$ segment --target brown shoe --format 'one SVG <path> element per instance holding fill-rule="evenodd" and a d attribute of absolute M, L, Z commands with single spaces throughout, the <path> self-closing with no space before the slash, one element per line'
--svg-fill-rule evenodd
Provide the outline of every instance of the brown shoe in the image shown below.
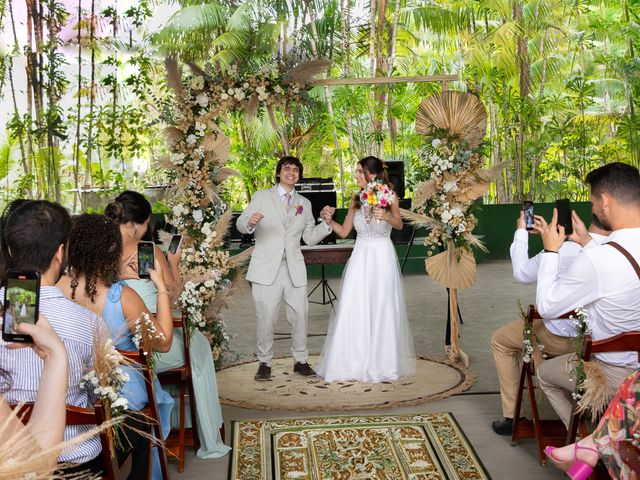
<path fill-rule="evenodd" d="M 312 369 L 308 363 L 295 362 L 294 366 L 293 371 L 303 376 L 315 376 L 316 372 Z"/>
<path fill-rule="evenodd" d="M 260 363 L 259 366 L 258 370 L 254 378 L 257 381 L 266 381 L 270 380 L 271 376 L 271 367 L 265 363 Z"/>

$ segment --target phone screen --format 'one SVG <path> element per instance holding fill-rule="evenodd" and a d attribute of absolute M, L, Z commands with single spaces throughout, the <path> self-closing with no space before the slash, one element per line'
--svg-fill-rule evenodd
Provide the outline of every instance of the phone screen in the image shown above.
<path fill-rule="evenodd" d="M 38 318 L 39 302 L 39 292 L 40 276 L 38 272 L 32 271 L 8 271 L 5 286 L 2 339 L 11 342 L 18 342 L 33 343 L 33 339 L 28 335 L 21 334 L 16 331 L 17 326 L 21 323 L 25 322 L 35 324 Z"/>
<path fill-rule="evenodd" d="M 173 236 L 169 245 L 168 250 L 170 253 L 175 254 L 180 246 L 182 242 L 182 235 L 173 235 Z"/>
<path fill-rule="evenodd" d="M 150 278 L 149 271 L 150 268 L 154 268 L 155 260 L 155 247 L 153 242 L 138 242 L 138 274 L 140 278 Z"/>
<path fill-rule="evenodd" d="M 529 201 L 524 201 L 522 208 L 524 213 L 525 221 L 525 228 L 532 231 L 534 223 L 534 207 L 533 202 Z"/>
<path fill-rule="evenodd" d="M 560 199 L 556 201 L 556 208 L 558 212 L 558 224 L 563 226 L 565 230 L 565 235 L 570 235 L 573 233 L 570 201 L 567 199 Z"/>

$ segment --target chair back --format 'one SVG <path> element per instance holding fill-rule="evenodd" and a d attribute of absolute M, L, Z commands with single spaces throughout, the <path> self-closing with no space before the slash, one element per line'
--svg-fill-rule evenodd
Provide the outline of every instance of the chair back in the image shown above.
<path fill-rule="evenodd" d="M 123 480 L 128 478 L 131 470 L 132 462 L 131 454 L 130 453 L 120 466 L 116 453 L 110 451 L 110 444 L 107 431 L 103 430 L 99 434 L 101 446 L 101 457 L 103 465 L 103 478 L 110 480 Z M 101 402 L 96 402 L 93 408 L 85 408 L 72 405 L 66 405 L 66 426 L 84 425 L 99 426 L 103 424 L 105 420 L 104 410 Z M 25 403 L 23 404 L 10 404 L 9 406 L 14 410 L 20 407 L 16 413 L 26 426 L 30 418 L 34 405 L 33 403 Z"/>
<path fill-rule="evenodd" d="M 585 340 L 584 359 L 588 361 L 593 353 L 618 352 L 635 351 L 638 355 L 638 360 L 640 363 L 640 331 L 629 331 L 620 333 L 612 337 L 594 342 L 589 334 Z"/>
<path fill-rule="evenodd" d="M 159 411 L 156 400 L 154 381 L 154 374 L 149 367 L 147 361 L 147 357 L 141 348 L 136 351 L 117 350 L 120 354 L 141 369 L 141 372 L 145 381 L 145 385 L 148 401 L 147 407 L 148 415 L 151 419 L 153 424 L 152 427 L 157 442 L 162 442 L 163 437 Z M 165 450 L 163 446 L 158 446 L 158 451 L 163 479 L 168 480 L 169 476 Z"/>

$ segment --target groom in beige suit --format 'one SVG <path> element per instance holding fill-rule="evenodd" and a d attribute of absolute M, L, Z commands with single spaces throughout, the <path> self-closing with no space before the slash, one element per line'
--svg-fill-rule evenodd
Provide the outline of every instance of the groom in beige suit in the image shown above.
<path fill-rule="evenodd" d="M 302 178 L 303 166 L 298 158 L 287 156 L 281 158 L 276 167 L 276 184 L 272 189 L 256 191 L 249 205 L 237 220 L 236 224 L 240 233 L 255 233 L 255 246 L 246 277 L 252 284 L 252 293 L 256 307 L 257 323 L 257 346 L 260 365 L 254 380 L 263 381 L 271 378 L 271 362 L 273 355 L 274 330 L 278 317 L 281 301 L 285 299 L 287 319 L 292 328 L 292 352 L 294 359 L 294 372 L 306 376 L 316 375 L 308 363 L 307 336 L 308 317 L 307 274 L 303 256 L 300 249 L 300 237 L 309 245 L 315 245 L 331 232 L 330 225 L 331 211 L 327 206 L 321 211 L 322 222 L 316 225 L 310 201 L 295 192 L 294 185 Z"/>

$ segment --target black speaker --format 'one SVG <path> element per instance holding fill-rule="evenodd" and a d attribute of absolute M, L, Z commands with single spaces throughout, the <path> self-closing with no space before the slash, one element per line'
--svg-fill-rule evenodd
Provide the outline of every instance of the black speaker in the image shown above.
<path fill-rule="evenodd" d="M 400 199 L 404 198 L 405 192 L 405 184 L 404 161 L 387 161 L 386 164 L 387 168 L 387 172 L 389 179 L 390 183 L 394 185 L 394 190 Z"/>
<path fill-rule="evenodd" d="M 311 202 L 312 206 L 313 215 L 315 219 L 318 219 L 321 211 L 324 206 L 336 207 L 336 191 L 316 191 L 310 190 L 308 191 L 299 192 L 302 196 L 306 198 Z M 336 234 L 333 232 L 320 242 L 322 244 L 336 244 Z"/>

